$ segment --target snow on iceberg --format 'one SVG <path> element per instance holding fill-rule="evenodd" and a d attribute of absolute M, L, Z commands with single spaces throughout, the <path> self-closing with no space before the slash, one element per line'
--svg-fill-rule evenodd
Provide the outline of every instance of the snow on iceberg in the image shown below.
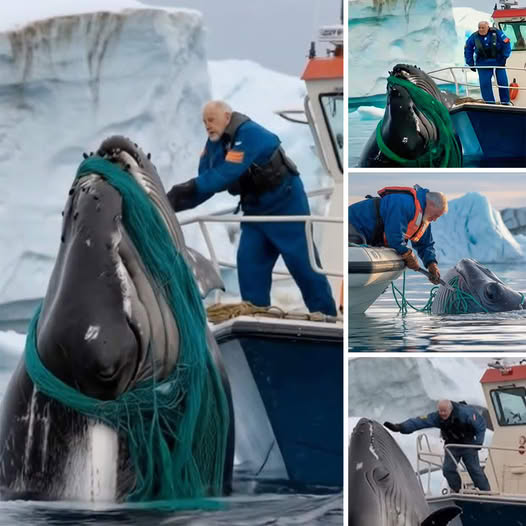
<path fill-rule="evenodd" d="M 456 262 L 463 258 L 471 258 L 483 263 L 494 263 L 515 262 L 519 259 L 523 259 L 523 253 L 520 245 L 510 232 L 504 223 L 499 212 L 492 207 L 487 197 L 477 192 L 471 192 L 459 198 L 450 200 L 448 205 L 449 211 L 432 224 L 432 230 L 438 261 Z"/>
<path fill-rule="evenodd" d="M 357 111 L 361 121 L 370 120 L 379 120 L 383 118 L 385 110 L 374 106 L 358 106 Z"/>
<path fill-rule="evenodd" d="M 399 1 L 390 6 L 384 5 L 380 14 L 374 5 L 373 0 L 350 0 L 349 5 L 349 36 L 348 40 L 349 58 L 349 97 L 357 97 L 385 93 L 388 72 L 397 63 L 410 62 L 427 71 L 451 65 L 454 60 L 454 50 L 457 38 L 451 0 L 420 0 L 407 7 L 405 2 Z"/>

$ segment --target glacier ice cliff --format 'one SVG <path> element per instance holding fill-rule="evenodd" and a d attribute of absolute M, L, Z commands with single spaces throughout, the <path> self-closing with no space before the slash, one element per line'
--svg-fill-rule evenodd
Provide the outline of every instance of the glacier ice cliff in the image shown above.
<path fill-rule="evenodd" d="M 465 7 L 452 7 L 452 0 L 420 0 L 416 3 L 399 0 L 384 6 L 380 11 L 373 6 L 373 0 L 349 0 L 349 97 L 361 97 L 385 93 L 388 71 L 396 64 L 405 62 L 417 65 L 425 71 L 431 71 L 451 66 L 464 66 L 464 45 L 467 38 L 477 29 L 479 20 L 490 20 L 491 13 Z M 478 78 L 468 72 L 468 81 L 478 83 Z M 448 79 L 450 74 L 444 73 L 440 77 Z"/>
<path fill-rule="evenodd" d="M 273 111 L 285 107 L 302 107 L 306 87 L 300 79 L 270 71 L 250 61 L 218 61 L 208 63 L 205 51 L 206 23 L 198 11 L 173 8 L 150 8 L 132 0 L 80 0 L 74 3 L 61 0 L 42 2 L 27 0 L 16 10 L 6 2 L 0 9 L 0 198 L 0 303 L 44 296 L 59 242 L 62 210 L 71 183 L 84 151 L 94 151 L 104 138 L 115 133 L 129 136 L 151 154 L 166 188 L 196 175 L 199 156 L 206 138 L 200 115 L 203 104 L 211 98 L 222 98 L 280 135 L 285 148 L 299 165 L 306 188 L 331 184 L 323 174 L 311 146 L 313 141 L 307 126 L 295 125 L 276 116 Z M 217 225 L 212 228 L 220 259 L 235 261 L 236 228 Z M 221 195 L 201 206 L 198 213 L 237 205 L 236 198 Z M 201 235 L 191 227 L 184 232 L 188 243 L 207 255 Z M 321 200 L 313 212 L 323 213 L 325 203 Z M 195 215 L 196 211 L 187 211 L 181 217 Z"/>
<path fill-rule="evenodd" d="M 493 208 L 488 198 L 477 192 L 470 192 L 459 198 L 450 200 L 448 204 L 448 213 L 440 217 L 432 226 L 432 232 L 436 250 L 439 261 L 455 262 L 463 258 L 471 258 L 483 263 L 514 263 L 523 260 L 523 252 L 521 246 L 506 227 L 499 212 Z"/>

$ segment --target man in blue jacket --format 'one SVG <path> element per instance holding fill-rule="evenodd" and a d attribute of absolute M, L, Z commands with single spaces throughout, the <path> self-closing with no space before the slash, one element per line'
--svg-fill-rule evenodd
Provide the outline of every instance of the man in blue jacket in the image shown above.
<path fill-rule="evenodd" d="M 430 281 L 435 284 L 439 283 L 440 276 L 430 224 L 447 212 L 447 200 L 443 193 L 432 192 L 417 185 L 412 187 L 388 187 L 378 191 L 379 197 L 366 199 L 349 206 L 348 210 L 349 232 L 349 241 L 355 243 L 362 243 L 374 246 L 387 246 L 394 249 L 404 260 L 408 268 L 417 271 L 419 267 L 419 263 L 415 253 L 407 246 L 408 240 L 417 252 L 430 274 Z"/>
<path fill-rule="evenodd" d="M 208 138 L 199 163 L 198 176 L 184 183 L 176 185 L 167 193 L 170 202 L 176 212 L 196 207 L 217 193 L 226 190 L 233 195 L 240 195 L 240 205 L 245 215 L 310 215 L 308 200 L 296 166 L 286 155 L 282 148 L 278 137 L 241 113 L 235 112 L 223 101 L 210 101 L 203 109 L 203 119 Z M 272 270 L 280 254 L 300 289 L 307 308 L 312 312 L 318 311 L 330 315 L 336 315 L 336 308 L 327 277 L 314 271 L 309 262 L 304 222 L 262 223 L 242 223 L 240 241 L 237 254 L 238 277 L 242 299 L 258 306 L 270 306 L 270 292 L 272 281 Z"/>
<path fill-rule="evenodd" d="M 489 23 L 485 21 L 481 21 L 478 25 L 478 31 L 472 34 L 466 42 L 464 51 L 466 64 L 475 72 L 474 66 L 505 66 L 507 58 L 511 55 L 511 47 L 510 40 L 502 31 L 495 28 L 490 28 Z M 478 68 L 478 73 L 482 96 L 486 102 L 495 103 L 491 82 L 494 70 L 493 68 L 486 68 L 482 69 Z M 496 70 L 496 76 L 497 84 L 504 87 L 499 88 L 499 92 L 500 102 L 504 104 L 510 104 L 510 96 L 508 87 L 508 81 L 506 70 L 498 68 Z"/>
<path fill-rule="evenodd" d="M 409 434 L 421 429 L 430 428 L 439 428 L 445 444 L 483 445 L 487 422 L 473 407 L 467 405 L 463 402 L 458 403 L 447 400 L 441 400 L 438 404 L 437 411 L 424 416 L 409 419 L 399 424 L 394 424 L 386 421 L 383 425 L 392 431 L 404 434 Z M 490 491 L 489 481 L 480 465 L 478 454 L 478 448 L 455 448 L 449 448 L 451 455 L 446 452 L 443 467 L 443 473 L 452 491 L 459 492 L 461 487 L 461 480 L 455 465 L 462 460 L 475 486 L 482 491 Z"/>

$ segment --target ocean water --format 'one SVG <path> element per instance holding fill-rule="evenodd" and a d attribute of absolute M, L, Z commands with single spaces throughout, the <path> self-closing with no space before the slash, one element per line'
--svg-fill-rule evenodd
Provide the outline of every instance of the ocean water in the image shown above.
<path fill-rule="evenodd" d="M 526 310 L 522 311 L 452 315 L 438 315 L 416 312 L 410 309 L 407 315 L 400 314 L 390 286 L 364 314 L 349 314 L 349 351 L 457 351 L 526 352 Z M 432 285 L 424 275 L 410 271 L 406 271 L 406 297 L 414 306 L 423 307 L 428 299 Z M 526 271 L 523 265 L 495 265 L 486 265 L 508 285 L 516 291 L 526 292 Z M 395 281 L 397 288 L 402 289 L 402 277 Z M 442 264 L 441 269 L 443 274 L 452 265 Z"/>
<path fill-rule="evenodd" d="M 362 120 L 358 111 L 349 112 L 348 123 L 349 130 L 348 135 L 348 145 L 349 153 L 348 162 L 350 168 L 359 166 L 358 165 L 361 153 L 365 145 L 369 138 L 375 130 L 379 121 L 376 119 L 370 119 Z"/>
<path fill-rule="evenodd" d="M 52 525 L 57 526 L 98 524 L 110 526 L 146 525 L 209 526 L 308 525 L 317 526 L 328 525 L 341 526 L 343 522 L 343 496 L 340 488 L 310 487 L 295 488 L 283 483 L 270 483 L 264 484 L 248 479 L 238 470 L 234 480 L 234 490 L 231 496 L 219 499 L 222 504 L 221 511 L 148 511 L 123 505 L 97 504 L 65 501 L 60 502 L 9 501 L 0 503 L 0 526 L 16 526 L 23 524 L 34 526 Z M 9 379 L 17 364 L 22 351 L 23 339 L 17 338 L 14 333 L 0 332 L 0 401 L 5 393 Z"/>

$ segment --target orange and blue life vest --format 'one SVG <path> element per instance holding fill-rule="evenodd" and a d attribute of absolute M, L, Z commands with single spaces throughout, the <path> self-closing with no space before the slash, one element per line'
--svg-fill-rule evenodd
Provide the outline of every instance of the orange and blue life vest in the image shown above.
<path fill-rule="evenodd" d="M 413 198 L 415 209 L 415 213 L 413 217 L 409 222 L 404 236 L 404 240 L 409 240 L 413 242 L 418 242 L 425 232 L 428 226 L 428 222 L 424 221 L 424 215 L 421 204 L 417 197 L 417 192 L 415 188 L 411 187 L 403 187 L 394 186 L 383 188 L 377 192 L 380 197 L 371 198 L 375 201 L 376 217 L 376 224 L 373 232 L 371 245 L 376 246 L 389 246 L 384 230 L 384 224 L 380 212 L 380 203 L 381 199 L 388 195 L 397 193 L 408 194 Z"/>

